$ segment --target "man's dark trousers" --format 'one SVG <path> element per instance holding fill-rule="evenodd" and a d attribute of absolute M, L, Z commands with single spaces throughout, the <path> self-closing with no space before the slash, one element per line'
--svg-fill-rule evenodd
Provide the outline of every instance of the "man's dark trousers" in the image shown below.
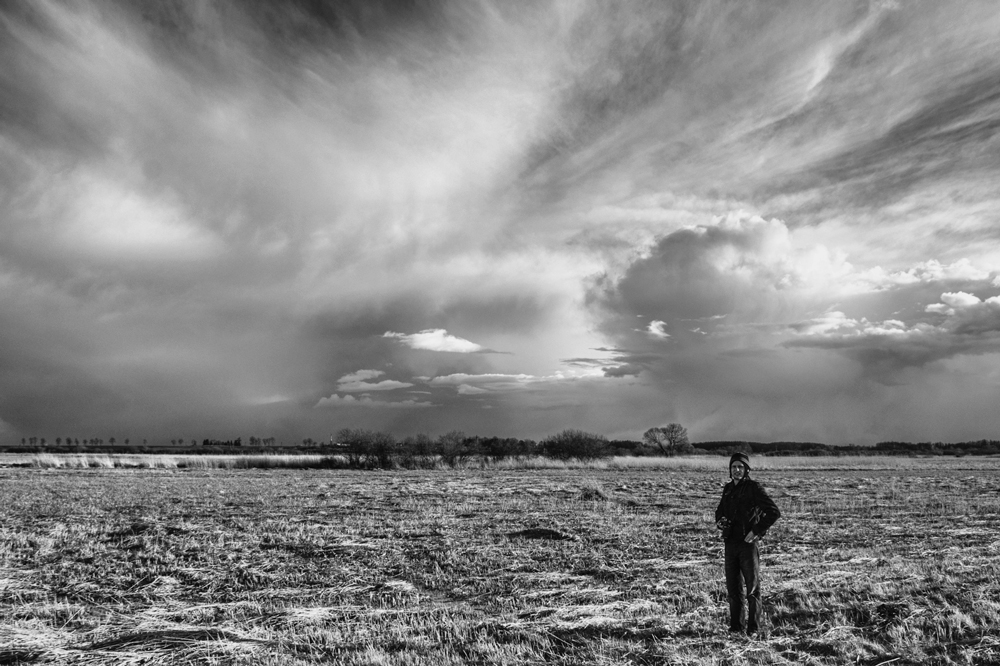
<path fill-rule="evenodd" d="M 725 545 L 725 572 L 728 598 L 730 607 L 730 630 L 756 632 L 761 624 L 762 610 L 760 602 L 759 571 L 759 550 L 756 542 L 750 543 L 726 540 Z M 744 601 L 747 601 L 748 609 L 744 607 Z"/>

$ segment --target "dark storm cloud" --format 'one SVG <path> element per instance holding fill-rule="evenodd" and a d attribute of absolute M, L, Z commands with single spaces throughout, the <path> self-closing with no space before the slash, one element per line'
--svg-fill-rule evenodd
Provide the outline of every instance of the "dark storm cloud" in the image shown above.
<path fill-rule="evenodd" d="M 870 404 L 893 399 L 885 392 L 922 381 L 913 373 L 935 361 L 1000 352 L 996 297 L 979 298 L 970 291 L 996 293 L 995 275 L 963 261 L 948 266 L 932 260 L 899 272 L 857 269 L 820 248 L 802 248 L 784 223 L 757 218 L 731 217 L 706 226 L 684 229 L 664 236 L 619 273 L 600 276 L 591 290 L 591 301 L 610 336 L 632 351 L 616 353 L 616 365 L 607 367 L 608 376 L 636 376 L 670 394 L 676 410 L 708 432 L 721 432 L 741 421 L 749 431 L 766 426 L 747 416 L 747 409 L 780 414 L 788 436 L 830 438 L 838 430 L 831 406 L 842 413 L 851 390 L 881 396 Z M 881 430 L 883 424 L 866 420 L 850 430 L 856 436 Z M 802 313 L 819 309 L 826 314 L 797 321 Z M 864 314 L 854 318 L 832 308 L 836 306 Z M 796 414 L 813 415 L 809 424 Z"/>
<path fill-rule="evenodd" d="M 794 285 L 796 278 L 788 256 L 790 248 L 786 226 L 779 222 L 734 217 L 719 224 L 679 230 L 664 237 L 651 248 L 648 255 L 632 262 L 618 279 L 608 276 L 599 278 L 590 296 L 595 301 L 616 314 L 609 323 L 622 325 L 634 330 L 636 316 L 658 321 L 660 325 L 653 328 L 653 337 L 685 336 L 702 327 L 693 323 L 701 320 L 705 326 L 722 317 L 739 313 L 744 317 L 753 317 L 763 308 L 780 306 L 781 291 Z"/>

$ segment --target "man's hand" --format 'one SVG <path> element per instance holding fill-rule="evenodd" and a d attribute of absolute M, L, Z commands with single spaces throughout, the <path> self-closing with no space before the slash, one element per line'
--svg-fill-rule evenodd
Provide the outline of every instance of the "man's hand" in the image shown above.
<path fill-rule="evenodd" d="M 752 530 L 746 536 L 744 540 L 747 543 L 753 543 L 756 539 L 757 537 Z"/>
<path fill-rule="evenodd" d="M 725 517 L 719 519 L 716 523 L 717 529 L 723 530 L 729 527 L 730 523 L 729 519 Z"/>

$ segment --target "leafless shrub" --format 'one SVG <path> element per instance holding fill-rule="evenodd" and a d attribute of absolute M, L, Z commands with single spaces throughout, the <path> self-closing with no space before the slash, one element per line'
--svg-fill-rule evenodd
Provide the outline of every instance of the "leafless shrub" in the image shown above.
<path fill-rule="evenodd" d="M 388 469 L 394 467 L 394 459 L 399 450 L 395 437 L 387 433 L 361 429 L 343 429 L 338 432 L 336 437 L 338 444 L 345 448 L 349 465 L 354 468 L 373 469 Z"/>
<path fill-rule="evenodd" d="M 545 455 L 560 460 L 578 459 L 583 460 L 592 460 L 611 457 L 611 451 L 607 439 L 603 436 L 576 430 L 569 429 L 547 438 L 540 444 Z"/>
<path fill-rule="evenodd" d="M 452 431 L 439 436 L 436 442 L 436 450 L 442 462 L 449 467 L 454 468 L 472 456 L 475 452 L 471 442 L 462 431 Z"/>

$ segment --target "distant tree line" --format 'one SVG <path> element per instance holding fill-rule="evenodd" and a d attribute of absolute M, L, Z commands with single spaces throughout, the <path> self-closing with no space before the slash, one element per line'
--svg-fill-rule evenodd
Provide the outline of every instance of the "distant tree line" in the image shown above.
<path fill-rule="evenodd" d="M 1000 455 L 1000 440 L 991 440 L 983 439 L 974 441 L 956 443 L 928 442 L 915 443 L 890 441 L 880 442 L 875 445 L 875 450 L 882 454 L 957 455 Z"/>
<path fill-rule="evenodd" d="M 496 460 L 535 455 L 539 452 L 537 443 L 531 440 L 488 438 L 467 435 L 460 431 L 452 431 L 433 438 L 424 434 L 414 435 L 399 439 L 388 433 L 369 430 L 348 428 L 338 432 L 327 450 L 342 456 L 345 466 L 355 468 L 390 468 L 395 467 L 414 468 L 435 466 L 440 462 L 453 467 L 474 456 L 483 456 Z"/>
<path fill-rule="evenodd" d="M 68 437 L 64 439 L 61 437 L 56 437 L 54 443 L 56 447 L 68 446 L 103 446 L 106 444 L 112 446 L 117 446 L 116 438 L 112 437 L 106 441 L 100 438 L 83 439 Z M 21 439 L 22 446 L 40 447 L 44 447 L 48 445 L 46 438 L 31 437 Z M 122 443 L 127 446 L 131 442 L 127 437 Z"/>
<path fill-rule="evenodd" d="M 346 466 L 364 468 L 415 467 L 443 464 L 454 467 L 474 457 L 495 461 L 542 456 L 558 460 L 590 460 L 619 456 L 666 456 L 700 454 L 730 455 L 737 451 L 771 456 L 794 455 L 836 456 L 847 455 L 1000 455 L 1000 440 L 980 440 L 956 443 L 883 441 L 874 446 L 842 445 L 792 441 L 762 442 L 739 440 L 690 442 L 685 428 L 676 422 L 648 429 L 640 440 L 608 440 L 605 436 L 574 429 L 568 429 L 540 440 L 471 436 L 457 430 L 434 437 L 423 434 L 411 435 L 400 439 L 389 433 L 359 429 L 343 429 L 324 442 L 308 438 L 290 446 L 279 444 L 274 437 L 249 436 L 245 445 L 242 437 L 226 440 L 205 438 L 200 444 L 194 439 L 177 438 L 170 440 L 170 445 L 149 446 L 144 438 L 140 444 L 129 439 L 58 437 L 53 441 L 37 437 L 21 438 L 21 446 L 0 446 L 6 451 L 108 452 L 216 453 L 239 448 L 245 452 L 271 450 L 313 452 L 334 455 Z"/>
<path fill-rule="evenodd" d="M 202 443 L 203 446 L 228 447 L 242 447 L 242 439 L 238 436 L 236 439 L 223 441 L 222 440 L 208 439 L 204 439 Z M 253 440 L 257 438 L 252 437 L 249 439 Z"/>
<path fill-rule="evenodd" d="M 692 446 L 697 453 L 710 453 L 722 455 L 730 455 L 736 452 L 740 452 L 770 455 L 837 455 L 837 447 L 819 443 L 809 442 L 761 442 L 737 440 L 697 442 Z"/>
<path fill-rule="evenodd" d="M 933 442 L 923 442 L 919 443 L 890 441 L 880 442 L 873 446 L 849 445 L 828 445 L 823 443 L 786 441 L 772 442 L 730 441 L 720 441 L 698 442 L 693 445 L 694 452 L 729 455 L 737 451 L 773 456 L 790 455 L 840 456 L 879 455 L 1000 455 L 1000 440 L 983 440 L 953 443 Z"/>
<path fill-rule="evenodd" d="M 694 452 L 687 438 L 687 431 L 679 423 L 648 430 L 641 442 L 629 440 L 608 440 L 605 436 L 574 429 L 568 429 L 538 441 L 527 439 L 471 436 L 459 431 L 451 431 L 435 438 L 422 434 L 398 439 L 388 433 L 358 429 L 342 429 L 334 437 L 328 450 L 341 456 L 344 466 L 355 468 L 378 468 L 435 466 L 441 463 L 454 467 L 472 458 L 479 458 L 494 461 L 542 456 L 558 460 L 594 460 L 616 456 L 647 456 L 680 455 Z"/>
<path fill-rule="evenodd" d="M 589 460 L 636 453 L 637 442 L 610 441 L 604 436 L 577 430 L 566 430 L 539 441 L 527 439 L 471 436 L 459 431 L 452 431 L 434 438 L 424 434 L 420 434 L 399 439 L 388 433 L 357 429 L 343 429 L 337 433 L 329 450 L 342 456 L 344 466 L 357 468 L 428 467 L 442 464 L 453 467 L 474 458 L 496 461 L 542 456 L 560 460 Z"/>

